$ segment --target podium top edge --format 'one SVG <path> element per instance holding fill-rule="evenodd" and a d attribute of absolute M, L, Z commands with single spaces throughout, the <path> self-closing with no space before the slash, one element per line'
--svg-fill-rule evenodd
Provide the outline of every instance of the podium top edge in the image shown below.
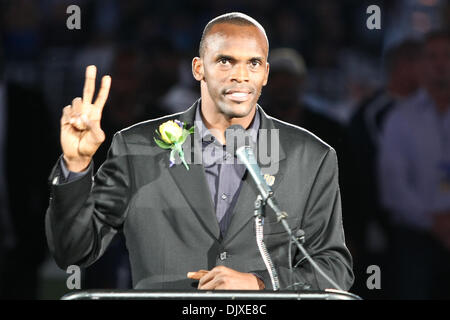
<path fill-rule="evenodd" d="M 134 290 L 88 290 L 71 292 L 63 296 L 60 300 L 362 300 L 360 297 L 349 292 L 331 289 L 327 289 L 323 291 L 255 291 L 251 290 L 233 291 L 227 290 L 205 291 L 164 290 L 147 290 L 138 289 Z"/>

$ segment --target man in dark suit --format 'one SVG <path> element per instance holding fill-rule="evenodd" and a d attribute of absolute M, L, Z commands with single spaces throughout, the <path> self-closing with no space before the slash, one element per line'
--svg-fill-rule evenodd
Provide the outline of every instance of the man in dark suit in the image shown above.
<path fill-rule="evenodd" d="M 100 126 L 101 113 L 110 88 L 111 78 L 105 75 L 96 101 L 92 104 L 96 71 L 94 65 L 87 68 L 83 99 L 76 97 L 64 110 L 61 120 L 61 141 L 63 154 L 51 174 L 51 198 L 46 217 L 46 228 L 49 246 L 59 266 L 64 268 L 72 264 L 86 266 L 93 263 L 101 256 L 116 233 L 123 231 L 129 252 L 134 289 L 163 289 L 272 289 L 271 280 L 258 250 L 252 216 L 257 191 L 252 179 L 242 164 L 228 164 L 221 160 L 230 159 L 226 147 L 226 129 L 232 125 L 241 125 L 255 143 L 275 141 L 270 147 L 270 162 L 262 171 L 271 174 L 269 179 L 281 208 L 289 214 L 287 221 L 293 230 L 302 229 L 306 234 L 305 248 L 322 270 L 346 291 L 353 283 L 352 258 L 345 245 L 339 190 L 336 154 L 332 148 L 307 131 L 267 116 L 257 102 L 269 73 L 267 36 L 261 25 L 252 18 L 240 13 L 231 13 L 213 19 L 205 28 L 200 45 L 200 57 L 193 58 L 192 67 L 193 75 L 200 83 L 202 97 L 184 112 L 140 123 L 116 133 L 106 160 L 92 179 L 92 157 L 105 138 Z M 264 239 L 278 273 L 281 289 L 289 288 L 292 280 L 314 290 L 332 287 L 304 258 L 303 254 L 293 247 L 291 263 L 297 266 L 290 272 L 288 257 L 289 238 L 271 209 L 267 207 L 264 228 Z M 193 138 L 182 145 L 188 165 L 169 162 L 169 150 L 162 149 L 154 139 L 156 131 L 169 120 L 176 120 L 195 127 Z"/>

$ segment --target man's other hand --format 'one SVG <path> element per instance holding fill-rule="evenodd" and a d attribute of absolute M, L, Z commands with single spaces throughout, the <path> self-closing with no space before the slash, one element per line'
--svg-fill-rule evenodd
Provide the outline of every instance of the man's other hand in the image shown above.
<path fill-rule="evenodd" d="M 264 283 L 257 277 L 253 274 L 249 273 L 243 273 L 224 266 L 218 266 L 210 270 L 199 270 L 195 272 L 188 272 L 187 277 L 191 279 L 199 280 L 198 289 L 203 290 L 260 290 L 264 289 Z"/>

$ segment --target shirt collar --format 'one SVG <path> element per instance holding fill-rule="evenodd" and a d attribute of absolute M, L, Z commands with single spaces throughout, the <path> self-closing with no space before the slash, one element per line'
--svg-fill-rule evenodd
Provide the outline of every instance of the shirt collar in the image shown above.
<path fill-rule="evenodd" d="M 201 105 L 201 101 L 196 108 L 195 120 L 195 125 L 199 131 L 199 135 L 203 141 L 208 143 L 216 141 L 215 137 L 212 135 L 204 123 L 200 113 Z M 260 117 L 258 105 L 257 104 L 257 109 L 254 117 L 250 125 L 245 131 L 249 133 L 253 143 L 257 144 L 258 132 L 260 125 Z"/>

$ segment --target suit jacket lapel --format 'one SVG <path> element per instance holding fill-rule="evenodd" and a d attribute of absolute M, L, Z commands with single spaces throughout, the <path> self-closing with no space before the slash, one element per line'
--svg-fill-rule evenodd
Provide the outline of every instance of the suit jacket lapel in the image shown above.
<path fill-rule="evenodd" d="M 194 159 L 202 159 L 197 157 L 202 152 L 200 143 L 194 143 L 196 136 L 190 135 L 192 139 L 188 140 L 191 144 L 186 143 L 182 146 L 185 153 L 186 160 L 189 166 L 189 171 L 182 164 L 178 164 L 168 169 L 180 190 L 193 210 L 205 230 L 210 233 L 213 238 L 219 240 L 220 236 L 220 230 L 210 192 L 207 182 L 203 166 L 201 163 L 194 163 Z M 179 120 L 187 123 L 189 128 L 194 125 L 195 113 L 198 103 L 198 101 L 186 111 L 180 114 Z M 195 130 L 195 135 L 198 130 Z"/>
<path fill-rule="evenodd" d="M 180 190 L 193 210 L 205 230 L 210 233 L 213 238 L 220 241 L 220 229 L 215 212 L 214 206 L 206 179 L 204 168 L 201 162 L 194 163 L 194 159 L 201 159 L 201 144 L 193 142 L 199 137 L 195 136 L 190 141 L 190 146 L 186 142 L 183 146 L 190 170 L 188 170 L 181 164 L 176 165 L 168 169 Z M 257 191 L 256 186 L 251 176 L 246 172 L 243 178 L 242 185 L 235 208 L 234 208 L 230 224 L 224 239 L 225 242 L 231 241 L 235 236 L 253 217 L 254 202 L 257 196 Z M 274 183 L 271 187 L 274 192 L 282 179 L 285 171 L 285 153 L 280 142 L 279 147 L 279 159 L 274 160 L 279 166 L 278 171 L 274 176 Z M 186 111 L 179 114 L 179 120 L 188 124 L 188 127 L 194 126 L 195 112 L 199 102 L 198 101 Z M 258 107 L 261 117 L 261 122 L 260 129 L 266 129 L 268 132 L 268 141 L 271 141 L 270 137 L 271 129 L 275 129 L 273 122 L 264 112 L 258 105 Z M 192 160 L 189 163 L 188 158 Z M 198 133 L 197 129 L 194 134 Z M 272 216 L 267 219 L 271 220 Z"/>
<path fill-rule="evenodd" d="M 254 203 L 258 194 L 256 186 L 251 175 L 246 172 L 243 178 L 242 186 L 238 198 L 237 202 L 232 215 L 231 221 L 224 239 L 224 243 L 231 241 L 249 221 L 253 216 Z M 281 144 L 281 138 L 280 136 L 279 151 L 279 159 L 274 159 L 274 163 L 278 163 L 278 172 L 272 176 L 274 176 L 274 183 L 270 188 L 275 192 L 283 177 L 285 169 L 285 161 L 283 161 L 286 157 L 284 150 Z M 275 129 L 273 122 L 264 112 L 260 107 L 258 107 L 261 117 L 261 122 L 260 129 L 264 129 L 268 130 L 268 141 L 271 141 L 270 137 L 271 129 Z M 266 218 L 273 220 L 271 216 Z M 260 167 L 261 163 L 259 163 Z"/>

